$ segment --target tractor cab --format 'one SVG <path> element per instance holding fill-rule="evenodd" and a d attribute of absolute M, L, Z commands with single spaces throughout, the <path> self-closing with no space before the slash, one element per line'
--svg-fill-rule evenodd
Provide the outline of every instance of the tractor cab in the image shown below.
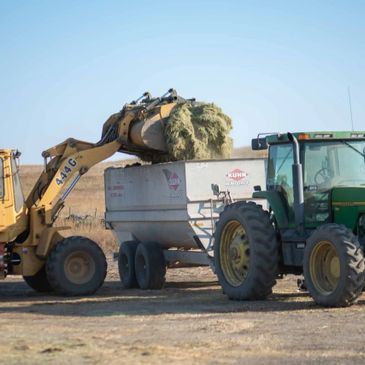
<path fill-rule="evenodd" d="M 361 216 L 365 211 L 365 132 L 319 132 L 317 133 L 298 133 L 291 136 L 298 142 L 298 161 L 295 161 L 295 151 L 296 145 L 289 135 L 280 134 L 268 136 L 258 149 L 269 148 L 266 192 L 255 193 L 255 198 L 263 195 L 267 198 L 276 218 L 279 229 L 285 231 L 299 228 L 298 224 L 303 226 L 304 230 L 308 234 L 312 230 L 325 223 L 335 223 L 344 224 L 355 233 L 360 229 L 358 225 L 362 223 Z M 300 176 L 293 176 L 293 164 L 301 167 Z M 302 196 L 303 202 L 295 201 L 296 191 L 298 198 Z"/>
<path fill-rule="evenodd" d="M 6 149 L 2 149 L 0 152 L 0 242 L 10 242 L 26 230 L 27 224 L 25 203 L 19 175 L 18 159 L 21 154 L 17 151 Z"/>

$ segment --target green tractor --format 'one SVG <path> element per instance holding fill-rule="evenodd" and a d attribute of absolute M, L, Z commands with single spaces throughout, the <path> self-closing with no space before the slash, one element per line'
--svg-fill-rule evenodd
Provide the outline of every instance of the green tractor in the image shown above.
<path fill-rule="evenodd" d="M 253 199 L 265 199 L 268 210 L 253 202 L 237 202 L 226 206 L 216 225 L 214 251 L 216 271 L 223 290 L 229 298 L 239 300 L 257 300 L 266 298 L 271 292 L 277 278 L 287 274 L 304 275 L 305 285 L 315 302 L 321 305 L 339 307 L 348 306 L 354 303 L 362 293 L 365 277 L 365 268 L 363 251 L 365 243 L 365 132 L 318 132 L 314 133 L 274 134 L 252 140 L 252 150 L 269 149 L 268 156 L 266 190 L 261 192 L 261 187 L 257 186 L 253 195 Z"/>

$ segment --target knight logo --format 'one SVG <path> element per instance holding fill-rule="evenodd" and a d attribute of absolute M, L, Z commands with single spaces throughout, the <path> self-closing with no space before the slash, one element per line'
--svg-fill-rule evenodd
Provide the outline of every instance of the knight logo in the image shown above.
<path fill-rule="evenodd" d="M 226 177 L 230 179 L 238 182 L 244 179 L 248 176 L 248 173 L 245 172 L 237 168 L 226 174 Z"/>
<path fill-rule="evenodd" d="M 177 174 L 176 173 L 166 169 L 163 169 L 163 172 L 167 181 L 167 183 L 170 189 L 176 191 L 180 185 L 181 184 L 181 180 Z"/>

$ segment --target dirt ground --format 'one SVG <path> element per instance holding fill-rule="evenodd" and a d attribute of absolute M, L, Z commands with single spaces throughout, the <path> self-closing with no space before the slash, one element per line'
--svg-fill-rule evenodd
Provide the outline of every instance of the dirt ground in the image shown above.
<path fill-rule="evenodd" d="M 206 268 L 182 269 L 169 270 L 166 287 L 159 291 L 124 290 L 118 280 L 116 263 L 110 262 L 108 276 L 104 285 L 96 295 L 88 298 L 65 298 L 35 293 L 20 279 L 10 278 L 0 283 L 0 326 L 2 333 L 0 348 L 3 363 L 12 364 L 132 364 L 315 364 L 365 364 L 364 330 L 365 314 L 365 297 L 358 304 L 346 309 L 324 309 L 316 306 L 308 295 L 297 291 L 295 277 L 287 277 L 279 281 L 271 300 L 256 302 L 240 302 L 230 301 L 223 295 L 214 275 Z"/>

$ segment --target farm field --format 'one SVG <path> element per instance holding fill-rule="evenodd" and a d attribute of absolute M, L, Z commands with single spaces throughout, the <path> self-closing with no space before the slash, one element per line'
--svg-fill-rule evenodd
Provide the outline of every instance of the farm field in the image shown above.
<path fill-rule="evenodd" d="M 3 333 L 0 346 L 3 362 L 9 364 L 65 364 L 93 364 L 97 363 L 122 364 L 276 364 L 363 364 L 365 360 L 363 329 L 365 301 L 362 297 L 358 304 L 346 309 L 323 309 L 315 305 L 307 294 L 296 292 L 296 278 L 288 277 L 279 281 L 270 300 L 257 302 L 241 302 L 229 301 L 222 293 L 213 274 L 206 268 L 168 270 L 166 288 L 158 291 L 124 290 L 119 282 L 115 263 L 110 262 L 107 280 L 97 295 L 87 298 L 64 298 L 36 294 L 19 279 L 10 279 L 0 284 L 0 323 Z"/>

